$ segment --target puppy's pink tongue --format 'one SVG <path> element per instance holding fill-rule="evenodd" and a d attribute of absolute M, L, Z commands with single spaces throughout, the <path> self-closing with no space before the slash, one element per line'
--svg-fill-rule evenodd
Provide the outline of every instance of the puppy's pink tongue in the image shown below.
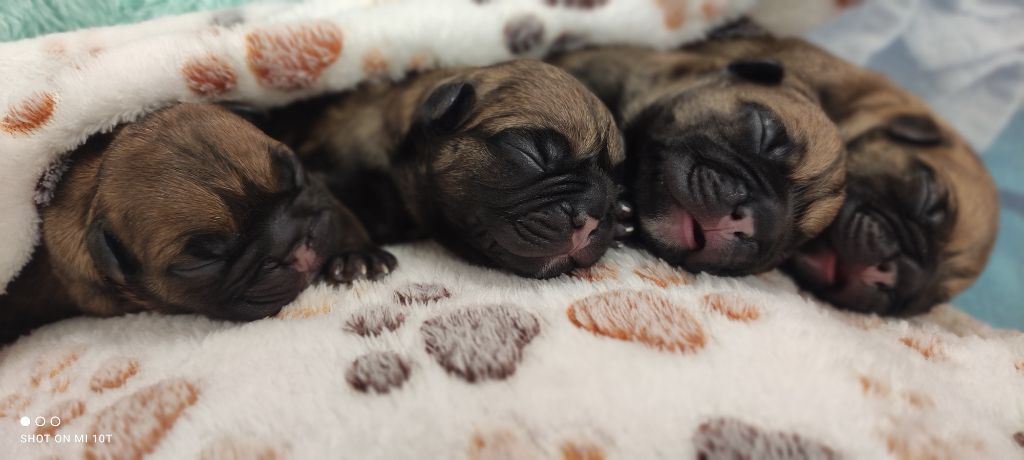
<path fill-rule="evenodd" d="M 678 211 L 671 216 L 672 233 L 676 240 L 680 242 L 685 249 L 692 249 L 697 247 L 694 225 L 695 223 L 694 218 L 688 213 L 684 211 Z"/>
<path fill-rule="evenodd" d="M 318 262 L 318 258 L 316 252 L 307 244 L 303 244 L 296 248 L 292 255 L 291 266 L 297 271 L 303 273 L 308 273 L 313 271 L 317 268 Z"/>

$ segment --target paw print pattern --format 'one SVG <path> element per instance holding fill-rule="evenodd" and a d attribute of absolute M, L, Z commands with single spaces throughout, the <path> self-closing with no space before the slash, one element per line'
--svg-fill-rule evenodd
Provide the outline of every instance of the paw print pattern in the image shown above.
<path fill-rule="evenodd" d="M 212 98 L 221 96 L 235 89 L 237 82 L 237 77 L 233 67 L 223 58 L 212 54 L 204 57 L 191 59 L 183 65 L 181 71 L 188 87 L 195 94 L 203 97 Z"/>
<path fill-rule="evenodd" d="M 42 416 L 48 419 L 52 417 L 59 417 L 61 422 L 58 426 L 47 424 L 36 428 L 35 434 L 40 435 L 52 435 L 57 432 L 60 427 L 67 424 L 81 416 L 85 411 L 85 402 L 76 399 L 74 400 L 67 400 L 57 404 L 49 408 L 43 412 Z"/>
<path fill-rule="evenodd" d="M 689 284 L 690 280 L 689 275 L 681 270 L 671 266 L 661 260 L 657 260 L 640 266 L 634 269 L 634 273 L 642 279 L 664 289 L 672 286 Z"/>
<path fill-rule="evenodd" d="M 101 393 L 108 390 L 119 388 L 125 384 L 129 379 L 137 374 L 139 369 L 139 363 L 136 359 L 122 358 L 112 358 L 105 363 L 95 372 L 90 380 L 90 389 L 96 393 Z"/>
<path fill-rule="evenodd" d="M 401 387 L 411 374 L 411 366 L 408 360 L 399 354 L 392 352 L 375 352 L 361 356 L 354 361 L 346 374 L 346 381 L 355 389 L 362 392 L 372 391 L 378 394 L 385 394 L 392 390 Z"/>
<path fill-rule="evenodd" d="M 944 361 L 947 357 L 945 348 L 942 342 L 937 337 L 909 336 L 899 338 L 900 343 L 918 352 L 924 359 L 932 361 Z"/>
<path fill-rule="evenodd" d="M 471 383 L 480 380 L 507 378 L 513 374 L 522 356 L 523 349 L 540 331 L 540 324 L 535 316 L 516 307 L 505 305 L 493 305 L 479 308 L 465 308 L 425 321 L 420 329 L 426 344 L 426 351 L 449 373 L 458 376 Z"/>
<path fill-rule="evenodd" d="M 57 102 L 55 93 L 49 92 L 37 92 L 11 107 L 6 114 L 0 121 L 0 129 L 10 135 L 26 135 L 45 125 L 52 116 Z"/>
<path fill-rule="evenodd" d="M 761 314 L 760 308 L 753 304 L 734 294 L 716 293 L 704 295 L 703 300 L 704 306 L 709 310 L 724 316 L 729 320 L 745 322 L 749 322 L 759 319 Z"/>
<path fill-rule="evenodd" d="M 92 436 L 86 446 L 85 455 L 86 459 L 112 458 L 121 459 L 138 459 L 153 451 L 164 436 L 173 426 L 184 411 L 195 403 L 199 396 L 199 388 L 186 379 L 173 378 L 148 386 L 120 399 L 97 414 L 90 430 L 93 435 L 112 434 L 118 443 L 97 443 Z"/>
<path fill-rule="evenodd" d="M 633 341 L 662 351 L 690 353 L 702 349 L 708 341 L 708 337 L 699 321 L 684 308 L 657 294 L 649 291 L 615 290 L 586 297 L 571 304 L 566 313 L 570 322 L 575 326 L 598 335 L 625 341 Z"/>
<path fill-rule="evenodd" d="M 530 14 L 515 17 L 508 21 L 503 29 L 505 45 L 509 52 L 515 55 L 519 55 L 528 53 L 534 50 L 542 43 L 544 36 L 544 25 L 538 17 Z"/>
<path fill-rule="evenodd" d="M 395 309 L 384 306 L 377 306 L 352 314 L 346 322 L 344 328 L 346 331 L 351 332 L 364 337 L 377 336 L 386 330 L 389 331 L 394 331 L 400 327 L 405 321 L 405 314 Z"/>
<path fill-rule="evenodd" d="M 567 8 L 588 10 L 604 6 L 608 3 L 608 0 L 544 0 L 545 4 L 552 7 L 563 6 Z"/>
<path fill-rule="evenodd" d="M 342 51 L 343 43 L 342 30 L 332 23 L 324 21 L 300 26 L 269 30 L 259 30 L 249 33 L 246 38 L 248 66 L 261 85 L 269 88 L 287 91 L 298 90 L 310 87 L 317 81 L 324 70 L 338 59 Z"/>
<path fill-rule="evenodd" d="M 768 431 L 736 419 L 728 418 L 714 418 L 701 424 L 693 435 L 693 443 L 699 459 L 714 460 L 749 458 L 758 458 L 788 460 L 831 460 L 840 458 L 832 448 L 794 433 Z"/>
<path fill-rule="evenodd" d="M 425 304 L 450 298 L 452 295 L 448 289 L 442 285 L 429 283 L 412 283 L 397 289 L 394 293 L 393 297 L 396 303 L 407 306 L 414 304 Z"/>

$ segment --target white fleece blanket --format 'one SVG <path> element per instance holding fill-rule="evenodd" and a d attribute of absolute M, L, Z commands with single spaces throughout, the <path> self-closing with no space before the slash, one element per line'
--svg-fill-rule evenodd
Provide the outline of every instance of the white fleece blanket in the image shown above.
<path fill-rule="evenodd" d="M 430 243 L 393 248 L 403 265 L 385 280 L 345 288 L 313 287 L 275 318 L 244 324 L 143 314 L 111 319 L 80 318 L 48 326 L 0 352 L 0 450 L 5 458 L 138 458 L 145 454 L 154 459 L 347 458 L 590 459 L 613 458 L 721 458 L 1008 459 L 1024 457 L 1024 411 L 1024 334 L 991 331 L 947 307 L 913 322 L 842 313 L 801 296 L 782 274 L 732 279 L 685 274 L 638 250 L 614 250 L 594 269 L 542 282 L 466 265 Z"/>
<path fill-rule="evenodd" d="M 110 319 L 80 318 L 48 326 L 0 351 L 0 458 L 127 458 L 568 458 L 732 458 L 732 454 L 766 458 L 1014 458 L 1024 456 L 1024 334 L 992 331 L 948 307 L 912 322 L 845 314 L 807 299 L 781 274 L 732 279 L 685 274 L 638 250 L 614 250 L 594 268 L 543 282 L 467 265 L 429 243 L 393 248 L 401 267 L 385 280 L 346 288 L 312 287 L 275 318 L 239 325 L 185 316 L 134 315 Z M 755 0 L 686 0 L 348 1 L 287 6 L 265 5 L 50 36 L 0 46 L 0 286 L 5 286 L 27 259 L 36 238 L 36 204 L 56 178 L 53 161 L 91 134 L 176 101 L 240 100 L 259 105 L 280 104 L 328 90 L 346 89 L 367 78 L 397 77 L 412 68 L 488 63 L 586 43 L 633 43 L 668 47 L 699 37 L 712 26 L 749 8 Z"/>

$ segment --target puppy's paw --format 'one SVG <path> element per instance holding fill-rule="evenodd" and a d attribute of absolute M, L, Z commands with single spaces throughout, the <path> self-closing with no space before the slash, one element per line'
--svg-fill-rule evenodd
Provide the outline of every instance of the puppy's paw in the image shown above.
<path fill-rule="evenodd" d="M 624 240 L 629 238 L 634 234 L 635 228 L 633 207 L 631 203 L 619 200 L 614 206 L 613 213 L 616 222 L 614 226 L 614 236 L 615 240 Z M 621 246 L 620 243 L 615 246 Z"/>
<path fill-rule="evenodd" d="M 390 252 L 378 247 L 368 248 L 344 253 L 329 260 L 325 268 L 325 278 L 328 282 L 333 284 L 350 283 L 356 280 L 363 279 L 375 280 L 388 274 L 397 266 L 397 260 Z"/>

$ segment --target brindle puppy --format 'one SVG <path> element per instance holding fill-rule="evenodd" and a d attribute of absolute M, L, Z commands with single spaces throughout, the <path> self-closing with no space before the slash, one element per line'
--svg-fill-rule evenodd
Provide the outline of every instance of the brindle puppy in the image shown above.
<path fill-rule="evenodd" d="M 747 54 L 755 51 L 783 63 L 788 69 L 810 75 L 814 90 L 826 103 L 826 109 L 839 126 L 849 154 L 847 198 L 837 219 L 821 236 L 802 248 L 786 267 L 800 285 L 833 304 L 851 310 L 889 315 L 909 315 L 922 313 L 966 289 L 980 273 L 993 246 L 998 222 L 997 190 L 990 175 L 968 144 L 917 98 L 876 73 L 856 67 L 801 40 L 763 38 L 737 38 L 728 45 L 716 45 L 719 52 Z"/>
<path fill-rule="evenodd" d="M 754 52 L 724 56 L 695 47 L 671 52 L 632 48 L 608 48 L 579 51 L 553 58 L 553 62 L 584 81 L 614 112 L 625 133 L 627 148 L 626 186 L 636 206 L 641 240 L 657 255 L 689 270 L 724 275 L 746 275 L 774 268 L 803 243 L 823 230 L 833 219 L 842 202 L 846 160 L 837 130 L 822 109 L 823 102 L 808 78 Z"/>
<path fill-rule="evenodd" d="M 563 71 L 542 62 L 522 60 L 481 68 L 440 70 L 411 77 L 398 84 L 374 84 L 352 92 L 296 105 L 270 115 L 268 130 L 293 147 L 312 169 L 324 172 L 331 186 L 367 225 L 374 237 L 387 243 L 431 236 L 473 263 L 504 268 L 524 276 L 544 278 L 594 263 L 605 251 L 614 237 L 630 230 L 615 223 L 617 189 L 609 172 L 624 159 L 620 136 L 610 113 L 584 86 Z"/>
<path fill-rule="evenodd" d="M 327 264 L 327 280 L 339 282 L 361 277 L 375 277 L 395 267 L 394 257 L 372 244 L 358 221 L 318 182 L 309 178 L 293 153 L 244 120 L 219 106 L 183 104 L 156 112 L 109 135 L 96 136 L 74 154 L 72 166 L 57 189 L 50 205 L 42 210 L 41 243 L 29 264 L 0 299 L 0 337 L 8 340 L 37 325 L 80 313 L 105 316 L 142 311 L 192 313 L 232 320 L 252 320 L 274 314 L 300 293 Z"/>

